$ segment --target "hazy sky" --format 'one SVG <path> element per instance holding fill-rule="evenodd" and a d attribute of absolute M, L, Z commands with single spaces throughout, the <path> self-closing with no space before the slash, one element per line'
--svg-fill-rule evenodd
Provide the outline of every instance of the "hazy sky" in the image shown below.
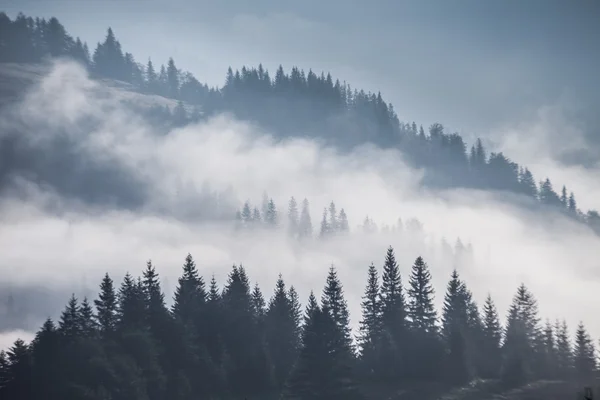
<path fill-rule="evenodd" d="M 3 0 L 3 7 L 13 18 L 19 10 L 34 16 L 57 16 L 71 33 L 88 41 L 91 49 L 104 37 L 106 28 L 111 25 L 125 49 L 145 63 L 149 55 L 157 62 L 164 62 L 172 55 L 180 68 L 190 70 L 201 80 L 213 85 L 221 85 L 227 66 L 257 65 L 260 61 L 272 70 L 279 64 L 329 71 L 356 87 L 382 92 L 393 104 L 402 119 L 427 124 L 437 120 L 468 135 L 480 135 L 533 118 L 540 107 L 559 105 L 568 107 L 586 132 L 594 132 L 594 123 L 599 121 L 594 108 L 600 101 L 600 50 L 600 4 L 596 1 L 515 0 L 495 1 L 464 0 L 456 1 L 414 1 L 382 0 L 367 2 L 352 2 L 343 0 L 287 2 L 272 0 L 255 0 L 190 1 L 184 0 L 61 1 Z"/>

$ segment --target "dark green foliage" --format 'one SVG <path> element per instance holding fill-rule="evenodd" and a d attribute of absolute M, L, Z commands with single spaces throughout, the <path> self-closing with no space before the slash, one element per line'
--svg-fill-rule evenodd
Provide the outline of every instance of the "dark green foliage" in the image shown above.
<path fill-rule="evenodd" d="M 596 361 L 595 347 L 582 322 L 578 326 L 575 336 L 574 361 L 575 372 L 577 377 L 585 381 L 592 379 L 597 368 Z"/>
<path fill-rule="evenodd" d="M 277 281 L 274 294 L 270 301 L 266 316 L 265 331 L 266 329 L 266 338 L 274 377 L 275 385 L 281 390 L 295 361 L 298 348 L 298 327 L 295 311 L 286 290 L 285 284 L 281 276 Z"/>
<path fill-rule="evenodd" d="M 470 292 L 454 270 L 444 300 L 441 330 L 437 325 L 430 274 L 424 261 L 419 257 L 413 266 L 407 300 L 404 299 L 399 271 L 393 250 L 389 247 L 383 270 L 383 285 L 379 285 L 378 271 L 373 264 L 369 266 L 358 339 L 359 357 L 355 354 L 349 326 L 349 315 L 342 284 L 334 267 L 330 268 L 320 304 L 311 291 L 303 315 L 297 291 L 280 277 L 267 306 L 258 284 L 251 291 L 246 269 L 234 265 L 221 294 L 213 276 L 207 290 L 190 254 L 186 257 L 172 309 L 166 307 L 159 276 L 151 262 L 147 263 L 142 279 L 126 274 L 116 297 L 109 275 L 103 276 L 95 311 L 85 298 L 80 302 L 72 295 L 56 326 L 50 318 L 46 320 L 29 346 L 20 339 L 6 352 L 0 352 L 0 398 L 10 400 L 49 398 L 113 400 L 207 399 L 224 400 L 244 398 L 327 399 L 363 399 L 362 390 L 372 385 L 391 386 L 396 390 L 420 381 L 428 385 L 466 385 L 471 378 L 499 378 L 505 387 L 519 386 L 538 378 L 555 380 L 576 378 L 587 385 L 597 374 L 594 345 L 582 323 L 577 330 L 573 352 L 565 322 L 540 326 L 535 299 L 523 284 L 519 287 L 509 311 L 505 339 L 501 346 L 502 331 L 495 306 L 488 295 L 481 317 Z"/>
<path fill-rule="evenodd" d="M 103 335 L 108 336 L 112 334 L 115 331 L 117 323 L 117 297 L 114 289 L 113 282 L 107 272 L 104 277 L 100 286 L 100 292 L 97 300 L 94 301 L 97 312 L 97 319 L 99 327 Z"/>
<path fill-rule="evenodd" d="M 498 313 L 489 293 L 484 304 L 483 315 L 483 334 L 482 351 L 485 355 L 486 361 L 481 367 L 480 375 L 485 378 L 495 378 L 499 376 L 502 359 L 501 358 L 502 351 L 501 347 L 502 333 L 502 328 L 500 324 Z"/>
<path fill-rule="evenodd" d="M 302 340 L 303 344 L 297 363 L 287 383 L 283 398 L 288 399 L 324 400 L 329 399 L 358 399 L 362 398 L 353 379 L 352 366 L 352 357 L 345 343 L 344 333 L 340 330 L 332 317 L 332 313 L 326 306 L 322 309 L 317 306 L 310 313 L 304 331 Z"/>
<path fill-rule="evenodd" d="M 429 335 L 433 335 L 437 333 L 437 315 L 434 307 L 433 300 L 434 290 L 431 283 L 431 276 L 427 265 L 421 257 L 418 257 L 413 265 L 409 283 L 408 296 L 409 294 L 408 307 L 408 315 L 412 329 L 419 334 Z"/>
<path fill-rule="evenodd" d="M 329 269 L 325 287 L 322 295 L 321 302 L 322 309 L 330 313 L 332 319 L 341 333 L 345 344 L 350 349 L 352 349 L 352 340 L 351 336 L 349 315 L 347 303 L 344 297 L 343 287 L 337 275 L 337 271 L 333 265 Z"/>

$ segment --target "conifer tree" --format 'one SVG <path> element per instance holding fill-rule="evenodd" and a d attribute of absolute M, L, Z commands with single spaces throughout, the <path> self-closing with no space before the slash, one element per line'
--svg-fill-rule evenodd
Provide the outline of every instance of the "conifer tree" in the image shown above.
<path fill-rule="evenodd" d="M 262 221 L 262 218 L 259 209 L 256 207 L 254 207 L 252 214 L 252 220 L 253 224 L 258 225 L 260 225 Z"/>
<path fill-rule="evenodd" d="M 597 368 L 596 361 L 595 347 L 586 329 L 582 322 L 580 322 L 577 329 L 575 337 L 574 358 L 574 365 L 576 374 L 578 378 L 585 381 L 593 378 Z"/>
<path fill-rule="evenodd" d="M 190 325 L 197 319 L 202 308 L 206 301 L 207 296 L 205 288 L 205 284 L 202 278 L 199 274 L 192 256 L 188 253 L 184 262 L 182 275 L 178 280 L 178 285 L 175 291 L 174 299 L 174 303 L 172 307 L 172 312 L 174 316 L 186 325 Z"/>
<path fill-rule="evenodd" d="M 368 279 L 361 305 L 362 309 L 362 320 L 360 321 L 359 336 L 359 342 L 361 354 L 364 358 L 369 352 L 373 352 L 378 343 L 378 341 L 381 337 L 382 323 L 380 291 L 378 273 L 373 263 L 368 267 Z"/>
<path fill-rule="evenodd" d="M 59 331 L 63 337 L 70 341 L 73 341 L 80 337 L 81 333 L 80 318 L 79 319 L 80 308 L 78 301 L 73 293 L 69 300 L 67 305 L 61 315 L 59 322 Z"/>
<path fill-rule="evenodd" d="M 426 334 L 433 334 L 437 333 L 437 328 L 436 323 L 437 317 L 433 302 L 434 290 L 431 283 L 431 276 L 427 265 L 420 255 L 414 263 L 409 283 L 409 288 L 408 293 L 409 297 L 408 306 L 408 316 L 413 330 Z"/>
<path fill-rule="evenodd" d="M 288 207 L 288 230 L 289 234 L 293 237 L 297 236 L 299 232 L 299 216 L 297 203 L 293 195 L 290 199 Z"/>
<path fill-rule="evenodd" d="M 100 293 L 98 297 L 94 302 L 97 312 L 96 316 L 99 327 L 100 330 L 105 337 L 109 336 L 115 332 L 117 321 L 117 297 L 114 289 L 113 282 L 108 273 L 106 273 L 100 285 Z"/>
<path fill-rule="evenodd" d="M 349 231 L 349 225 L 348 221 L 347 216 L 343 208 L 340 211 L 338 220 L 338 224 L 339 232 L 344 233 L 348 233 Z"/>
<path fill-rule="evenodd" d="M 125 331 L 142 330 L 146 328 L 146 297 L 141 282 L 135 282 L 131 275 L 127 273 L 124 278 L 119 290 L 118 301 L 118 324 L 121 330 Z"/>
<path fill-rule="evenodd" d="M 332 201 L 329 206 L 329 221 L 328 225 L 330 234 L 331 233 L 337 233 L 339 230 L 339 225 L 336 207 L 333 201 Z"/>
<path fill-rule="evenodd" d="M 344 293 L 342 284 L 337 275 L 337 272 L 334 266 L 332 265 L 329 270 L 325 286 L 321 300 L 321 307 L 329 312 L 335 324 L 341 333 L 346 345 L 350 349 L 352 346 L 352 341 L 349 323 L 349 315 L 347 303 L 344 297 Z"/>
<path fill-rule="evenodd" d="M 539 360 L 537 352 L 540 336 L 539 321 L 536 300 L 523 283 L 519 287 L 509 310 L 503 349 L 504 356 L 503 379 L 508 385 L 517 385 L 527 381 L 535 375 L 539 375 Z"/>
<path fill-rule="evenodd" d="M 330 228 L 329 224 L 327 220 L 327 209 L 324 209 L 323 216 L 320 227 L 320 238 L 324 238 L 328 236 L 330 232 Z"/>
<path fill-rule="evenodd" d="M 267 210 L 265 214 L 265 221 L 269 226 L 276 227 L 278 224 L 278 213 L 274 202 L 271 198 L 268 203 Z"/>
<path fill-rule="evenodd" d="M 337 327 L 330 311 L 325 306 L 324 310 L 315 304 L 306 322 L 302 339 L 303 345 L 294 368 L 287 382 L 283 397 L 285 399 L 307 400 L 312 399 L 347 399 L 352 400 L 362 398 L 353 379 L 351 359 L 342 334 Z"/>
<path fill-rule="evenodd" d="M 6 353 L 6 358 L 3 376 L 4 385 L 1 388 L 2 398 L 13 399 L 34 400 L 33 393 L 34 388 L 31 383 L 32 363 L 31 353 L 28 345 L 22 339 L 17 339 L 12 346 Z"/>
<path fill-rule="evenodd" d="M 87 298 L 85 296 L 79 308 L 79 324 L 81 331 L 81 336 L 84 337 L 91 338 L 95 336 L 98 330 L 98 326 L 95 318 L 93 310 Z"/>
<path fill-rule="evenodd" d="M 442 313 L 442 333 L 448 344 L 454 330 L 461 332 L 464 334 L 467 328 L 467 319 L 468 321 L 467 311 L 468 303 L 467 305 L 466 289 L 463 282 L 460 279 L 458 273 L 455 268 L 452 273 L 451 278 L 447 285 L 447 290 L 445 295 Z"/>
<path fill-rule="evenodd" d="M 573 370 L 573 353 L 566 321 L 563 320 L 562 323 L 557 320 L 555 323 L 556 341 L 557 373 L 561 379 L 571 378 Z"/>
<path fill-rule="evenodd" d="M 266 302 L 263 295 L 258 283 L 256 283 L 252 292 L 251 299 L 252 306 L 253 312 L 257 319 L 257 320 L 261 321 L 265 317 L 266 311 Z"/>
<path fill-rule="evenodd" d="M 393 248 L 390 246 L 387 251 L 383 269 L 381 291 L 381 318 L 382 328 L 387 331 L 394 342 L 398 345 L 405 339 L 406 321 L 407 314 L 406 305 L 406 301 L 404 296 L 400 271 L 395 256 Z"/>
<path fill-rule="evenodd" d="M 274 294 L 270 301 L 266 317 L 266 337 L 269 349 L 270 358 L 273 366 L 275 383 L 277 387 L 282 388 L 296 358 L 297 331 L 297 327 L 294 319 L 292 305 L 288 297 L 284 281 L 280 275 L 277 281 Z"/>
<path fill-rule="evenodd" d="M 303 238 L 311 237 L 313 233 L 313 229 L 310 215 L 309 204 L 308 200 L 305 198 L 302 203 L 302 208 L 300 216 L 299 225 L 299 236 Z"/>
<path fill-rule="evenodd" d="M 501 361 L 502 354 L 501 351 L 502 329 L 497 311 L 494 303 L 489 293 L 485 301 L 483 309 L 484 316 L 483 321 L 483 351 L 486 355 L 487 361 L 480 372 L 483 378 L 495 378 L 499 376 L 502 359 Z"/>
<path fill-rule="evenodd" d="M 295 348 L 298 349 L 300 345 L 301 333 L 301 328 L 303 320 L 302 315 L 302 310 L 301 305 L 299 300 L 299 296 L 293 284 L 288 291 L 288 298 L 290 303 L 292 316 L 293 321 L 296 328 L 296 339 Z"/>

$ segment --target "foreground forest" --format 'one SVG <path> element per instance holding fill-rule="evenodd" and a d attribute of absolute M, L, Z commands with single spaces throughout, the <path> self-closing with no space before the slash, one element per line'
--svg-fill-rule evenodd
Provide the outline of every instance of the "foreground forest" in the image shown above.
<path fill-rule="evenodd" d="M 179 70 L 171 57 L 166 65 L 155 65 L 150 59 L 143 65 L 137 62 L 132 54 L 123 50 L 113 31 L 109 29 L 103 42 L 97 44 L 92 53 L 85 42 L 71 36 L 55 17 L 48 20 L 20 15 L 12 21 L 5 13 L 0 13 L 0 62 L 37 63 L 53 57 L 67 57 L 77 60 L 88 69 L 93 76 L 127 82 L 140 92 L 159 95 L 178 101 L 178 105 L 171 110 L 164 107 L 156 107 L 145 112 L 154 125 L 167 130 L 225 111 L 231 112 L 241 119 L 256 122 L 280 137 L 298 136 L 314 138 L 342 149 L 350 149 L 365 143 L 372 143 L 383 148 L 399 148 L 411 165 L 425 170 L 423 184 L 436 188 L 465 187 L 520 194 L 532 204 L 559 211 L 572 218 L 587 223 L 600 233 L 600 216 L 595 210 L 583 211 L 578 208 L 575 195 L 564 186 L 556 188 L 548 177 L 537 181 L 527 167 L 518 165 L 501 153 L 489 153 L 480 139 L 468 149 L 460 134 L 447 132 L 442 124 L 436 123 L 425 129 L 415 123 L 400 122 L 392 105 L 384 101 L 381 95 L 351 88 L 347 83 L 335 79 L 329 74 L 305 71 L 294 66 L 288 74 L 280 66 L 273 76 L 260 65 L 255 68 L 243 67 L 239 70 L 228 69 L 223 88 L 209 88 L 190 73 Z"/>
<path fill-rule="evenodd" d="M 591 383 L 598 373 L 594 343 L 581 322 L 572 338 L 565 321 L 541 323 L 535 298 L 525 285 L 517 287 L 505 325 L 501 323 L 493 301 L 489 295 L 482 307 L 476 304 L 468 287 L 455 270 L 448 281 L 442 310 L 436 310 L 429 266 L 420 256 L 416 259 L 408 277 L 402 277 L 391 246 L 386 253 L 382 270 L 371 264 L 365 272 L 366 278 L 359 328 L 353 332 L 342 283 L 333 266 L 329 269 L 321 295 L 311 292 L 303 307 L 295 289 L 280 276 L 270 296 L 265 297 L 259 285 L 252 285 L 244 266 L 233 266 L 222 290 L 213 278 L 206 284 L 190 254 L 186 257 L 171 307 L 167 309 L 158 274 L 149 260 L 141 278 L 126 274 L 118 289 L 108 273 L 101 281 L 99 295 L 92 301 L 71 296 L 57 324 L 48 318 L 30 344 L 18 339 L 8 351 L 0 353 L 0 398 L 5 399 L 200 399 L 281 398 L 290 399 L 356 399 L 373 398 L 373 388 L 387 388 L 393 393 L 419 385 L 439 385 L 447 390 L 483 379 L 500 392 L 534 381 L 546 380 Z"/>

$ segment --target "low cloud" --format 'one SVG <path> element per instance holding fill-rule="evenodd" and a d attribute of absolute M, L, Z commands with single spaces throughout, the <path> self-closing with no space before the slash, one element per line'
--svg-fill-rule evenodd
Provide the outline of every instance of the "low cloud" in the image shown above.
<path fill-rule="evenodd" d="M 354 325 L 360 320 L 360 301 L 366 281 L 367 266 L 372 262 L 381 267 L 387 246 L 394 246 L 406 286 L 413 260 L 422 254 L 431 267 L 438 306 L 442 303 L 445 286 L 453 267 L 457 268 L 480 303 L 489 291 L 504 315 L 518 284 L 525 282 L 537 297 L 543 318 L 566 318 L 572 327 L 583 319 L 595 336 L 600 336 L 600 323 L 590 317 L 598 312 L 593 289 L 600 280 L 596 261 L 600 240 L 588 228 L 559 215 L 526 207 L 521 199 L 473 190 L 428 191 L 419 186 L 422 172 L 407 167 L 400 152 L 365 146 L 344 154 L 305 139 L 277 140 L 258 128 L 224 115 L 162 135 L 127 107 L 117 90 L 107 94 L 74 63 L 57 63 L 46 78 L 29 92 L 23 101 L 0 116 L 4 132 L 17 129 L 23 134 L 25 148 L 45 149 L 59 139 L 94 171 L 104 168 L 103 183 L 115 195 L 136 193 L 141 197 L 135 207 L 120 207 L 119 202 L 95 204 L 85 197 L 66 196 L 63 186 L 44 183 L 36 173 L 12 172 L 13 191 L 6 191 L 0 203 L 0 274 L 6 291 L 23 293 L 30 287 L 45 287 L 53 291 L 61 308 L 73 290 L 78 295 L 94 296 L 103 273 L 107 271 L 118 281 L 127 271 L 137 275 L 151 258 L 163 278 L 163 289 L 171 296 L 185 255 L 192 252 L 206 281 L 213 274 L 222 285 L 233 263 L 245 265 L 252 281 L 260 284 L 265 296 L 270 296 L 279 272 L 306 299 L 311 288 L 320 294 L 329 265 L 335 265 L 344 284 Z M 232 220 L 197 218 L 200 213 L 231 213 L 247 199 L 259 206 L 265 189 L 278 206 L 283 224 L 289 196 L 310 201 L 313 227 L 318 230 L 323 210 L 332 200 L 348 214 L 352 234 L 327 240 L 299 242 L 286 236 L 285 225 L 276 231 L 235 232 Z M 363 233 L 358 227 L 367 215 L 380 226 L 415 217 L 423 223 L 423 231 Z M 457 239 L 472 245 L 473 253 L 467 261 L 441 245 L 443 237 L 452 247 Z M 97 175 L 66 173 L 63 177 L 76 186 Z M 586 174 L 579 183 L 584 188 L 594 176 Z M 207 192 L 214 201 L 208 207 Z M 106 184 L 113 181 L 121 182 L 122 186 Z"/>

